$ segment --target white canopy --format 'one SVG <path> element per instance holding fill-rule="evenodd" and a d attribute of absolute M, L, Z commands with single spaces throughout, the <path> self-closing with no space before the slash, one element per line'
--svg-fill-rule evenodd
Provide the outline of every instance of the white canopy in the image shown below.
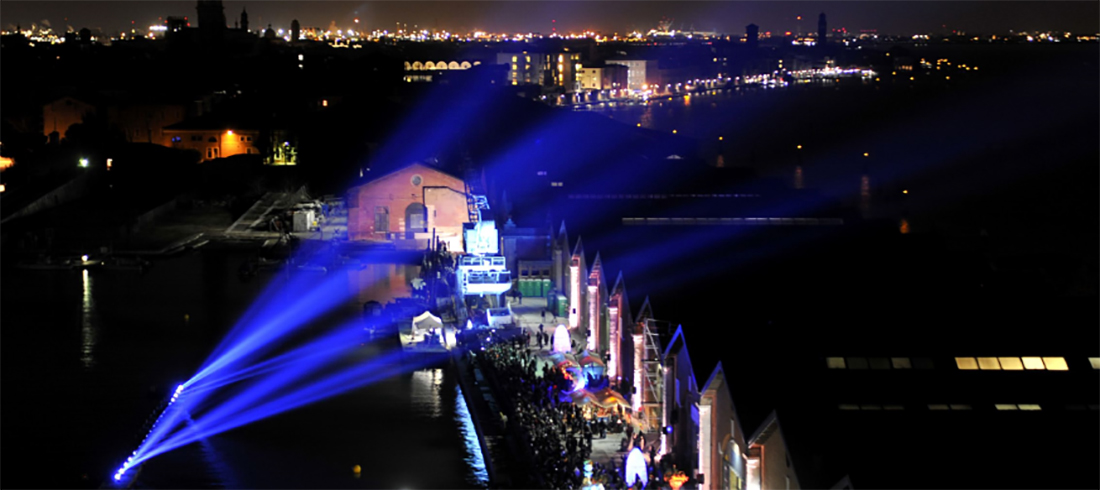
<path fill-rule="evenodd" d="M 413 331 L 425 331 L 431 329 L 435 329 L 439 330 L 442 329 L 443 325 L 442 319 L 432 314 L 428 311 L 426 311 L 412 319 Z"/>

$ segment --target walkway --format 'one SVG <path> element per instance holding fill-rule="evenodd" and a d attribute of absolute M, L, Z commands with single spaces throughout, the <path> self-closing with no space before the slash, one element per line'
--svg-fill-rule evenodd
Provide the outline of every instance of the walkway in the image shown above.
<path fill-rule="evenodd" d="M 541 313 L 546 310 L 548 302 L 545 297 L 524 297 L 521 304 L 515 298 L 507 298 L 511 308 L 518 327 L 528 330 L 533 335 L 537 333 L 539 324 L 544 324 L 544 333 L 552 335 L 558 324 L 568 324 L 568 317 L 557 317 L 548 310 L 544 318 Z M 591 459 L 595 462 L 607 465 L 613 460 L 616 468 L 621 467 L 625 453 L 620 449 L 621 440 L 626 434 L 608 434 L 606 439 L 593 438 Z M 570 332 L 579 349 L 583 348 L 587 340 L 580 328 Z M 549 362 L 537 356 L 536 372 L 544 366 L 548 369 L 552 368 Z M 544 344 L 542 352 L 549 352 L 550 347 Z M 538 350 L 536 343 L 528 347 L 533 350 Z M 651 439 L 647 433 L 647 441 Z"/>

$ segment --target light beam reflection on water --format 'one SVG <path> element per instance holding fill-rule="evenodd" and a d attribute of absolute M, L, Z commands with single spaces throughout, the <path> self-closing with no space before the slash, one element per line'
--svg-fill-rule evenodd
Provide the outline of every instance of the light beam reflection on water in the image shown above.
<path fill-rule="evenodd" d="M 473 483 L 486 488 L 489 482 L 484 458 L 475 428 L 462 391 L 461 387 L 456 386 L 456 412 L 455 417 L 464 440 L 467 455 L 466 460 L 473 472 Z"/>
<path fill-rule="evenodd" d="M 81 356 L 80 358 L 82 365 L 85 369 L 92 368 L 96 363 L 94 356 L 94 352 L 98 339 L 99 333 L 96 318 L 97 314 L 96 307 L 92 293 L 93 282 L 88 270 L 84 269 L 82 272 L 82 285 L 83 289 L 81 315 Z"/>

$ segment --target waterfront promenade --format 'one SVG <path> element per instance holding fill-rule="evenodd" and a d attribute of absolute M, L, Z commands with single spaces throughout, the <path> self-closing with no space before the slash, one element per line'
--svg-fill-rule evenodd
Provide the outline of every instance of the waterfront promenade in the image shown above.
<path fill-rule="evenodd" d="M 518 327 L 529 332 L 533 336 L 539 332 L 539 324 L 543 324 L 543 332 L 551 335 L 558 324 L 567 324 L 568 318 L 554 316 L 547 308 L 548 300 L 544 297 L 524 297 L 521 304 L 519 299 L 509 297 L 507 300 L 512 309 L 514 318 Z M 620 450 L 623 434 L 608 434 L 605 439 L 593 438 L 591 449 L 591 458 L 594 463 L 598 463 L 608 467 L 612 465 L 619 468 L 626 452 Z M 576 342 L 577 349 L 583 349 L 587 342 L 580 328 L 570 331 L 572 339 Z M 536 355 L 536 372 L 543 368 L 548 371 L 554 367 L 549 361 L 540 356 Z M 533 353 L 545 353 L 550 351 L 550 345 L 544 344 L 541 351 L 536 343 L 528 344 L 528 349 Z M 544 318 L 542 311 L 547 311 Z"/>

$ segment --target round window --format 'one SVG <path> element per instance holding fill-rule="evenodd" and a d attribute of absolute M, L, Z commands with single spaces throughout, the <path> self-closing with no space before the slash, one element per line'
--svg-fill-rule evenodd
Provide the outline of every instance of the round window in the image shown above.
<path fill-rule="evenodd" d="M 421 185 L 422 181 L 422 177 L 419 175 L 414 175 L 411 179 L 411 181 L 412 185 L 417 186 Z"/>

